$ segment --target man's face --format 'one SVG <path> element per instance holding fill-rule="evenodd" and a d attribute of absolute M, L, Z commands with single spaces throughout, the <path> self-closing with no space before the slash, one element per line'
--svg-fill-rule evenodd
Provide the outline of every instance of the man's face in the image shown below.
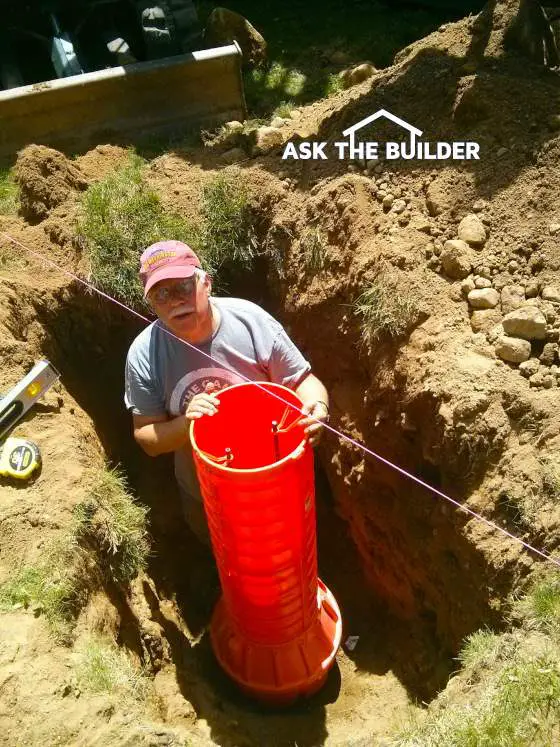
<path fill-rule="evenodd" d="M 196 274 L 192 277 L 187 279 L 168 279 L 160 281 L 148 292 L 148 299 L 151 306 L 157 315 L 173 333 L 186 339 L 199 336 L 211 320 L 209 304 L 210 282 L 206 275 L 202 278 Z"/>

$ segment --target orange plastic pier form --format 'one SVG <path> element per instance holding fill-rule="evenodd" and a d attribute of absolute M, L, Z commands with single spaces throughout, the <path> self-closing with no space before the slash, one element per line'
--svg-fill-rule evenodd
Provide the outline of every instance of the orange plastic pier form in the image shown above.
<path fill-rule="evenodd" d="M 292 390 L 272 383 L 247 383 L 228 387 L 217 394 L 220 404 L 217 414 L 194 421 L 191 426 L 191 441 L 223 593 L 214 611 L 210 631 L 212 646 L 220 665 L 245 692 L 268 703 L 285 704 L 302 695 L 309 695 L 322 687 L 341 640 L 342 622 L 336 599 L 317 576 L 316 524 L 312 449 L 305 441 L 299 413 L 302 403 Z"/>

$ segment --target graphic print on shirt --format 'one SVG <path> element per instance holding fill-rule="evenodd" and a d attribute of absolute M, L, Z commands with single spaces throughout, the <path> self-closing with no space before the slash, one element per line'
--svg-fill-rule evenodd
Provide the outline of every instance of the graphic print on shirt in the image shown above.
<path fill-rule="evenodd" d="M 207 384 L 213 384 L 215 387 L 215 391 L 234 384 L 242 383 L 246 380 L 236 373 L 226 369 L 214 367 L 215 368 L 202 368 L 189 372 L 178 381 L 173 390 L 170 399 L 169 410 L 171 415 L 177 416 L 184 413 L 191 399 L 197 394 L 203 393 Z"/>

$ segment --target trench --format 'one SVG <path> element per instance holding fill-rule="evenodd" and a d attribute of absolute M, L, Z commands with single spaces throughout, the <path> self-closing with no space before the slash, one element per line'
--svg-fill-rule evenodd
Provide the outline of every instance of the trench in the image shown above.
<path fill-rule="evenodd" d="M 196 713 L 210 724 L 213 741 L 222 745 L 322 745 L 330 730 L 326 711 L 340 696 L 345 677 L 353 680 L 357 699 L 370 678 L 376 688 L 381 677 L 391 672 L 411 701 L 427 703 L 443 688 L 455 667 L 456 639 L 484 624 L 499 625 L 499 619 L 477 598 L 470 600 L 475 612 L 467 614 L 469 599 L 453 599 L 452 582 L 467 590 L 463 575 L 478 584 L 472 563 L 461 568 L 461 548 L 465 543 L 452 519 L 442 513 L 431 496 L 417 494 L 407 519 L 418 530 L 410 547 L 395 500 L 400 491 L 410 494 L 411 488 L 375 465 L 368 465 L 356 488 L 352 476 L 355 465 L 350 456 L 339 470 L 334 471 L 335 450 L 331 442 L 320 449 L 316 458 L 319 570 L 322 577 L 337 598 L 344 620 L 343 642 L 348 635 L 360 636 L 356 650 L 343 652 L 344 662 L 335 664 L 324 688 L 310 699 L 298 703 L 281 713 L 272 712 L 242 696 L 215 663 L 205 631 L 216 597 L 211 588 L 211 557 L 183 523 L 170 457 L 149 458 L 134 444 L 129 416 L 122 402 L 124 360 L 131 341 L 144 325 L 118 309 L 71 286 L 60 293 L 55 304 L 35 301 L 38 318 L 48 333 L 43 352 L 63 374 L 64 385 L 92 421 L 109 462 L 122 465 L 134 494 L 150 508 L 150 530 L 153 546 L 147 574 L 152 584 L 144 584 L 145 600 L 166 641 L 182 695 L 193 704 Z M 122 591 L 114 587 L 104 589 L 120 614 L 119 643 L 133 650 L 156 671 L 160 665 L 161 647 L 142 627 Z M 230 293 L 259 302 L 281 318 L 285 316 L 274 294 L 257 296 L 251 289 L 263 287 L 253 276 L 239 279 Z M 435 531 L 445 534 L 432 565 L 419 570 L 418 563 L 427 563 L 420 548 Z M 159 612 L 160 599 L 170 600 L 196 642 L 188 642 L 180 628 Z M 372 725 L 382 713 L 395 708 L 389 689 L 386 703 L 381 687 L 374 706 L 369 706 Z M 361 529 L 340 504 L 341 489 L 363 511 Z M 437 485 L 441 479 L 438 469 L 423 459 L 414 464 L 419 475 Z M 413 575 L 420 599 L 408 605 L 408 592 L 398 593 L 405 573 Z M 463 623 L 451 635 L 442 620 L 449 619 L 449 609 L 437 610 L 437 599 L 448 597 L 446 604 Z M 422 446 L 413 439 L 395 444 L 394 453 L 405 460 Z M 364 483 L 382 500 L 376 504 L 377 519 L 364 505 Z M 437 596 L 430 587 L 444 582 L 436 563 L 445 563 L 450 574 Z M 395 568 L 389 555 L 395 545 L 400 547 Z M 318 362 L 328 356 L 328 350 L 315 350 Z M 300 344 L 300 333 L 291 335 Z M 348 407 L 355 407 L 349 394 Z"/>

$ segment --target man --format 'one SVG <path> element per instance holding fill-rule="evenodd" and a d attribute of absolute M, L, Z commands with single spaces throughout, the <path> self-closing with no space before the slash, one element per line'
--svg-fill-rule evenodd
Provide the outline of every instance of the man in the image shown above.
<path fill-rule="evenodd" d="M 142 255 L 140 273 L 145 296 L 158 319 L 139 334 L 130 347 L 125 370 L 125 405 L 132 411 L 134 438 L 148 455 L 155 456 L 169 452 L 175 452 L 175 470 L 186 520 L 200 540 L 209 541 L 202 499 L 195 471 L 189 437 L 189 425 L 192 420 L 217 413 L 219 402 L 213 391 L 248 379 L 282 384 L 294 390 L 304 403 L 304 412 L 311 417 L 304 419 L 305 432 L 312 446 L 318 442 L 323 422 L 328 421 L 328 395 L 324 385 L 310 372 L 310 366 L 277 321 L 260 307 L 246 300 L 211 297 L 211 279 L 202 269 L 199 259 L 189 246 L 179 241 L 163 241 L 148 247 Z"/>

